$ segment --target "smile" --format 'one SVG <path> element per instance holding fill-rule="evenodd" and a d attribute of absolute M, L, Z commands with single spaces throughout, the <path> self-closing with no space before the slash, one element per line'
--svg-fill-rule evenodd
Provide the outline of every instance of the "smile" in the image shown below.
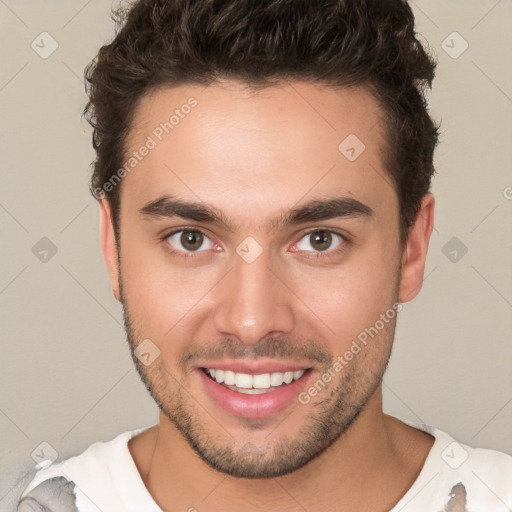
<path fill-rule="evenodd" d="M 292 365 L 280 364 L 276 362 L 268 364 L 234 363 L 223 362 L 221 369 L 214 364 L 196 367 L 196 373 L 206 394 L 213 402 L 215 406 L 232 416 L 248 418 L 268 418 L 288 408 L 300 406 L 298 397 L 312 377 L 314 369 Z"/>
<path fill-rule="evenodd" d="M 222 384 L 230 390 L 245 394 L 260 394 L 274 391 L 299 379 L 303 376 L 307 369 L 293 371 L 281 372 L 263 373 L 254 375 L 227 370 L 211 368 L 204 368 L 204 372 L 219 384 Z"/>

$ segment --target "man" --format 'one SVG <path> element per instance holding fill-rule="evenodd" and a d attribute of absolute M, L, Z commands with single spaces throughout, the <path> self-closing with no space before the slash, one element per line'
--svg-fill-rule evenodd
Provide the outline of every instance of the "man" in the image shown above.
<path fill-rule="evenodd" d="M 123 304 L 127 336 L 137 370 L 160 409 L 159 425 L 122 434 L 109 443 L 96 443 L 79 456 L 41 470 L 25 491 L 18 510 L 141 511 L 439 511 L 443 510 L 504 511 L 512 509 L 512 457 L 502 453 L 460 445 L 439 429 L 401 421 L 382 412 L 382 380 L 391 352 L 397 314 L 421 289 L 426 255 L 434 218 L 434 198 L 429 191 L 438 131 L 427 111 L 422 90 L 433 80 L 434 64 L 415 37 L 413 13 L 403 0 L 276 0 L 215 2 L 211 0 L 141 0 L 133 6 L 114 41 L 100 50 L 97 60 L 87 72 L 90 102 L 85 111 L 93 127 L 97 155 L 91 188 L 100 205 L 102 245 L 115 297 Z"/>

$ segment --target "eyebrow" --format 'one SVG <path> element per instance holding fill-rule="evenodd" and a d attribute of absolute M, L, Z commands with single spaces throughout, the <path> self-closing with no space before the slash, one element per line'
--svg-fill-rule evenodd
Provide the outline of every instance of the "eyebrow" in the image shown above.
<path fill-rule="evenodd" d="M 304 223 L 340 218 L 371 218 L 374 214 L 373 208 L 355 199 L 348 197 L 337 197 L 323 200 L 313 200 L 301 206 L 284 213 L 269 221 L 267 228 L 270 232 L 291 225 L 296 225 Z M 168 195 L 164 195 L 146 204 L 138 211 L 147 219 L 171 218 L 178 217 L 197 222 L 221 226 L 232 232 L 237 231 L 238 225 L 230 221 L 216 208 L 203 202 L 190 202 Z"/>

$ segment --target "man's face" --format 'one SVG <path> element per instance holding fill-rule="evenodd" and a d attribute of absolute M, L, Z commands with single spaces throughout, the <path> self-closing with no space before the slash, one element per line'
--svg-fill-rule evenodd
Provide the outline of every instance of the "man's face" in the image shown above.
<path fill-rule="evenodd" d="M 122 181 L 120 221 L 120 282 L 127 329 L 132 351 L 145 340 L 161 352 L 150 365 L 136 360 L 139 372 L 163 412 L 206 462 L 218 470 L 240 477 L 269 477 L 293 471 L 313 459 L 339 438 L 366 405 L 377 404 L 382 376 L 389 358 L 395 325 L 393 306 L 398 299 L 400 275 L 399 216 L 397 195 L 382 164 L 383 130 L 376 101 L 364 89 L 338 89 L 297 82 L 252 93 L 235 83 L 209 86 L 187 85 L 158 91 L 144 98 L 137 110 L 128 140 L 127 158 L 144 145 L 153 146 Z M 224 222 L 208 222 L 205 215 L 192 219 L 173 215 L 173 199 L 212 209 Z M 316 218 L 315 206 L 332 199 L 340 202 Z M 179 120 L 167 134 L 161 127 L 178 108 Z M 192 108 L 183 108 L 192 96 L 198 103 Z M 289 219 L 305 205 L 311 206 L 293 220 Z"/>

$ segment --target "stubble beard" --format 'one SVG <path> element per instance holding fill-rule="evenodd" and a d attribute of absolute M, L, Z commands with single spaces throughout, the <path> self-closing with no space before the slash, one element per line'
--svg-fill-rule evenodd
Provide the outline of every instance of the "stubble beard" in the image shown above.
<path fill-rule="evenodd" d="M 269 442 L 264 446 L 258 446 L 250 441 L 251 432 L 268 427 L 265 420 L 243 419 L 249 439 L 245 442 L 235 438 L 222 429 L 201 404 L 201 397 L 193 396 L 187 388 L 186 375 L 177 370 L 170 372 L 161 356 L 148 367 L 136 357 L 135 350 L 144 337 L 138 335 L 142 331 L 135 323 L 124 296 L 121 278 L 120 286 L 126 334 L 134 364 L 146 388 L 161 410 L 202 460 L 212 468 L 229 476 L 240 478 L 272 478 L 288 474 L 301 468 L 327 450 L 351 427 L 381 383 L 389 362 L 396 323 L 396 318 L 389 322 L 376 339 L 372 340 L 338 373 L 337 378 L 306 405 L 298 403 L 293 407 L 310 407 L 310 415 L 292 438 L 284 435 L 279 438 L 280 429 L 293 415 L 283 421 L 267 438 Z M 329 354 L 330 362 L 325 364 L 320 376 L 332 369 L 336 358 Z M 276 344 L 269 343 L 273 348 L 275 355 Z"/>

